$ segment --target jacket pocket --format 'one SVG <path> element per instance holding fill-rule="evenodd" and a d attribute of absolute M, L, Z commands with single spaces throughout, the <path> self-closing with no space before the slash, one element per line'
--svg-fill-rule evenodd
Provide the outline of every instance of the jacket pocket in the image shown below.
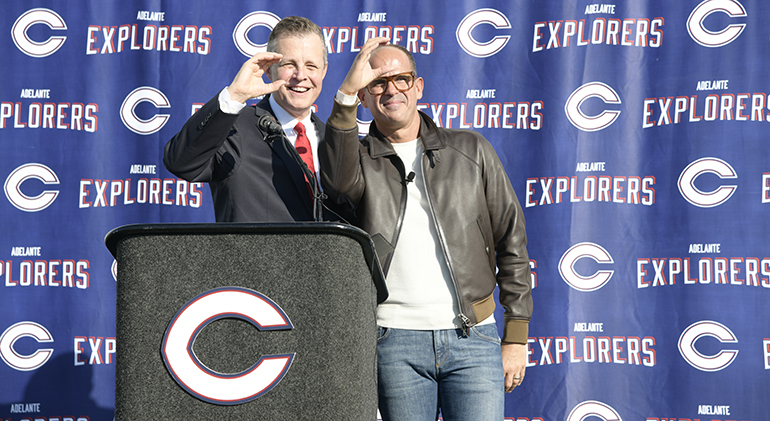
<path fill-rule="evenodd" d="M 377 330 L 377 341 L 378 343 L 384 340 L 389 336 L 390 330 L 389 328 L 385 327 L 379 327 L 378 325 Z"/>
<path fill-rule="evenodd" d="M 492 239 L 491 227 L 484 223 L 484 220 L 482 220 L 482 216 L 478 216 L 476 220 L 477 224 L 483 243 L 490 267 L 493 273 L 495 272 L 496 263 L 495 258 L 495 252 L 493 244 Z"/>

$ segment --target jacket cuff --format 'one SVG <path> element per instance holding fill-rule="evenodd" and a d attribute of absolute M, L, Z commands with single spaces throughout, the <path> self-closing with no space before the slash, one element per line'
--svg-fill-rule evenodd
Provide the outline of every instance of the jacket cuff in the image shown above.
<path fill-rule="evenodd" d="M 505 320 L 503 338 L 500 340 L 504 343 L 508 343 L 527 344 L 528 338 L 528 321 L 524 320 L 510 319 Z"/>
<path fill-rule="evenodd" d="M 357 128 L 356 113 L 358 105 L 357 104 L 348 106 L 340 104 L 336 101 L 335 101 L 330 115 L 327 120 L 326 124 L 340 130 L 349 130 Z"/>

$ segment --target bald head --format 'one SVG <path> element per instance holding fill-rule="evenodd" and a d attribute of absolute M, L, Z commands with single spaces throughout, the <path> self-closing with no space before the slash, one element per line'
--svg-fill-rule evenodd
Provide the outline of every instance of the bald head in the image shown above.
<path fill-rule="evenodd" d="M 376 48 L 372 53 L 372 60 L 376 54 L 377 55 L 379 51 L 389 49 L 394 49 L 399 51 L 404 54 L 407 58 L 409 63 L 410 69 L 416 73 L 416 63 L 414 58 L 412 54 L 405 48 L 399 45 L 395 44 L 385 44 Z"/>

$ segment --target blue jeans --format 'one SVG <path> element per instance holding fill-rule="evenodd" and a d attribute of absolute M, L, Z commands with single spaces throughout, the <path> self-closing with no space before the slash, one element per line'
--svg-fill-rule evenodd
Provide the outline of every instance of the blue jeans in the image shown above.
<path fill-rule="evenodd" d="M 426 331 L 386 328 L 378 327 L 378 377 L 379 409 L 384 421 L 436 421 L 440 411 L 444 421 L 501 421 L 504 417 L 504 377 L 499 336 L 495 323 L 471 328 L 469 336 L 464 336 L 461 329 Z"/>

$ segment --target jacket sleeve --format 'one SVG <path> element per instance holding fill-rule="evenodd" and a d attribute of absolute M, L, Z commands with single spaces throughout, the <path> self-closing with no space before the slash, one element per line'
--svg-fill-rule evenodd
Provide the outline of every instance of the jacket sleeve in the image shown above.
<path fill-rule="evenodd" d="M 324 139 L 319 145 L 319 160 L 321 168 L 321 180 L 325 193 L 337 204 L 348 205 L 355 209 L 360 201 L 364 191 L 365 183 L 362 173 L 360 153 L 362 147 L 359 141 L 356 119 L 357 105 L 351 106 L 341 105 L 335 101 L 330 115 L 327 120 Z"/>
<path fill-rule="evenodd" d="M 483 145 L 486 179 L 486 194 L 496 253 L 497 273 L 497 281 L 500 291 L 499 300 L 504 309 L 504 329 L 502 342 L 526 344 L 528 336 L 528 325 L 532 315 L 533 305 L 531 294 L 531 274 L 528 253 L 526 248 L 527 242 L 523 212 L 510 181 L 497 155 L 489 142 L 483 141 Z"/>
<path fill-rule="evenodd" d="M 164 149 L 164 166 L 175 175 L 190 182 L 205 182 L 210 181 L 223 171 L 217 171 L 218 166 L 226 167 L 224 172 L 229 173 L 237 164 L 234 158 L 238 155 L 230 153 L 224 153 L 220 150 L 226 142 L 232 127 L 238 115 L 225 113 L 220 110 L 217 95 L 194 114 L 190 118 L 176 135 L 167 142 Z"/>

